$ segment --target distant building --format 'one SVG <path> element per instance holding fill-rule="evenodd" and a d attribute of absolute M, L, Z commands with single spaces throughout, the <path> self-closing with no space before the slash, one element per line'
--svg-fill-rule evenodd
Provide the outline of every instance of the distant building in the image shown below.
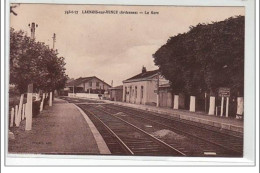
<path fill-rule="evenodd" d="M 68 82 L 66 85 L 67 88 L 69 88 L 69 92 L 74 93 L 91 93 L 100 94 L 104 94 L 105 91 L 109 91 L 108 90 L 111 86 L 105 82 L 95 76 L 91 76 L 93 77 L 81 77 L 72 81 Z"/>
<path fill-rule="evenodd" d="M 110 92 L 110 100 L 115 101 L 122 101 L 123 95 L 123 85 L 119 85 L 121 86 L 117 86 L 115 87 L 109 88 Z"/>
<path fill-rule="evenodd" d="M 74 80 L 74 78 L 68 78 L 67 80 L 67 84 L 68 83 Z"/>
<path fill-rule="evenodd" d="M 141 73 L 134 76 L 128 79 L 123 81 L 123 102 L 133 103 L 135 104 L 139 104 L 156 105 L 157 101 L 157 96 L 158 80 L 160 85 L 167 82 L 169 82 L 163 78 L 163 77 L 159 75 L 159 71 L 157 70 L 149 71 L 148 72 L 144 66 Z"/>

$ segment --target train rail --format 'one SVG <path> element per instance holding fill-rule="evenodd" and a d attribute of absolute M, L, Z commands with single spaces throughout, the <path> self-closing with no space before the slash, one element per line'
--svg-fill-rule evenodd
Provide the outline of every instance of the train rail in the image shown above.
<path fill-rule="evenodd" d="M 132 136 L 130 140 L 136 140 L 135 144 L 140 143 L 139 151 L 133 152 L 129 146 L 129 139 L 123 138 L 129 134 L 137 134 L 136 128 L 134 132 L 129 126 L 128 123 L 140 129 L 138 133 L 140 133 L 140 130 L 150 134 L 150 136 L 157 138 L 167 145 L 172 147 L 184 155 L 189 156 L 206 156 L 229 157 L 243 157 L 243 133 L 242 137 L 233 133 L 207 125 L 206 126 L 199 123 L 180 119 L 171 116 L 123 106 L 105 103 L 98 100 L 75 99 L 73 98 L 68 101 L 73 102 L 83 109 L 89 116 L 100 132 L 111 151 L 112 154 L 121 155 L 154 155 L 153 152 L 148 151 L 154 147 L 147 139 L 139 139 Z M 172 139 L 171 137 L 156 136 L 154 132 L 160 131 L 167 130 L 172 132 L 181 137 L 181 138 Z M 124 123 L 124 126 L 121 125 L 116 127 L 110 124 L 110 120 L 112 123 L 116 119 Z M 156 155 L 174 155 L 164 151 L 156 150 Z M 142 143 L 145 144 L 140 147 Z M 111 119 L 105 119 L 109 117 Z"/>
<path fill-rule="evenodd" d="M 163 156 L 185 156 L 185 154 L 172 146 L 157 138 L 146 132 L 140 128 L 129 122 L 124 120 L 123 119 L 112 114 L 99 109 L 92 105 L 82 104 L 77 105 L 86 113 L 96 126 L 100 132 L 108 146 L 112 154 L 119 155 L 139 155 L 154 156 L 158 155 Z"/>
<path fill-rule="evenodd" d="M 104 105 L 105 109 L 111 113 L 116 113 L 120 112 L 131 116 L 139 119 L 139 121 L 148 122 L 152 123 L 154 125 L 158 125 L 165 128 L 169 129 L 182 135 L 186 136 L 190 138 L 197 139 L 200 144 L 201 148 L 208 148 L 209 151 L 220 150 L 217 152 L 223 153 L 227 153 L 227 155 L 239 157 L 243 156 L 243 138 L 240 137 L 218 132 L 207 128 L 201 127 L 192 123 L 192 124 L 164 116 L 159 114 L 142 111 L 131 108 L 120 106 L 113 105 L 106 106 Z"/>

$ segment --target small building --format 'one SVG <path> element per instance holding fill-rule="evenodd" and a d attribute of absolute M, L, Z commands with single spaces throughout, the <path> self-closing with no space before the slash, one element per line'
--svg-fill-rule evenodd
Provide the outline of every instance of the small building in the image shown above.
<path fill-rule="evenodd" d="M 115 87 L 109 88 L 110 92 L 110 100 L 115 101 L 122 101 L 123 95 L 123 85 L 119 85 L 121 86 L 117 86 Z"/>
<path fill-rule="evenodd" d="M 171 87 L 169 80 L 167 83 L 160 84 L 159 87 L 159 105 L 160 107 L 164 107 L 173 108 L 174 104 L 174 95 L 178 95 L 178 109 L 184 109 L 185 107 L 185 95 L 182 93 L 174 94 Z"/>
<path fill-rule="evenodd" d="M 167 83 L 159 85 L 159 106 L 162 107 L 167 107 L 171 108 L 173 105 L 172 88 L 171 90 L 170 83 Z"/>
<path fill-rule="evenodd" d="M 93 77 L 81 77 L 72 81 L 71 81 L 66 84 L 66 88 L 69 88 L 69 92 L 72 93 L 83 93 L 100 94 L 104 94 L 105 91 L 109 91 L 108 90 L 111 86 L 105 82 L 95 76 L 91 76 Z"/>
<path fill-rule="evenodd" d="M 135 104 L 156 105 L 157 103 L 157 91 L 158 85 L 161 84 L 168 82 L 160 75 L 158 70 L 148 71 L 147 71 L 145 67 L 143 67 L 141 73 L 134 76 L 128 79 L 123 81 L 123 102 L 133 103 Z"/>

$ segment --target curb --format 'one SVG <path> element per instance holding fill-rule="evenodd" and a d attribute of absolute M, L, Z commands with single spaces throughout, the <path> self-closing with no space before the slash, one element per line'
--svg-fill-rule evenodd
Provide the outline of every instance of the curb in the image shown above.
<path fill-rule="evenodd" d="M 83 110 L 73 103 L 70 104 L 72 104 L 78 109 L 83 116 L 89 126 L 92 133 L 94 137 L 98 147 L 100 154 L 111 154 L 111 153 L 108 147 L 103 138 L 93 123 L 89 118 L 85 112 Z"/>

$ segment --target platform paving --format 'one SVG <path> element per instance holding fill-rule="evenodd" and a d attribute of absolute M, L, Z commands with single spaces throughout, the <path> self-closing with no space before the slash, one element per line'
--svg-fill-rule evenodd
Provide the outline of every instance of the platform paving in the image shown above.
<path fill-rule="evenodd" d="M 19 127 L 10 128 L 10 130 L 14 135 L 16 139 L 9 139 L 8 144 L 8 150 L 10 154 L 16 153 L 39 154 L 72 154 L 70 155 L 78 154 L 76 155 L 83 154 L 81 155 L 109 154 L 109 151 L 105 143 L 102 138 L 93 125 L 94 124 L 89 125 L 89 122 L 87 122 L 82 114 L 73 103 L 69 103 L 60 99 L 55 99 L 52 107 L 47 106 L 37 117 L 33 118 L 32 131 L 24 131 L 25 121 L 22 121 Z M 93 128 L 95 133 L 93 136 Z"/>
<path fill-rule="evenodd" d="M 153 106 L 136 104 L 129 103 L 123 102 L 119 102 L 106 100 L 102 100 L 108 103 L 112 103 L 118 105 L 125 106 L 138 109 L 144 110 L 157 113 L 165 114 L 182 119 L 193 121 L 200 123 L 209 125 L 221 128 L 221 129 L 230 130 L 236 132 L 243 133 L 243 120 L 240 120 L 223 116 L 222 117 L 213 115 L 209 115 L 205 113 L 201 112 L 190 112 L 187 110 L 183 110 L 179 109 L 177 110 L 169 108 L 165 108 Z"/>

